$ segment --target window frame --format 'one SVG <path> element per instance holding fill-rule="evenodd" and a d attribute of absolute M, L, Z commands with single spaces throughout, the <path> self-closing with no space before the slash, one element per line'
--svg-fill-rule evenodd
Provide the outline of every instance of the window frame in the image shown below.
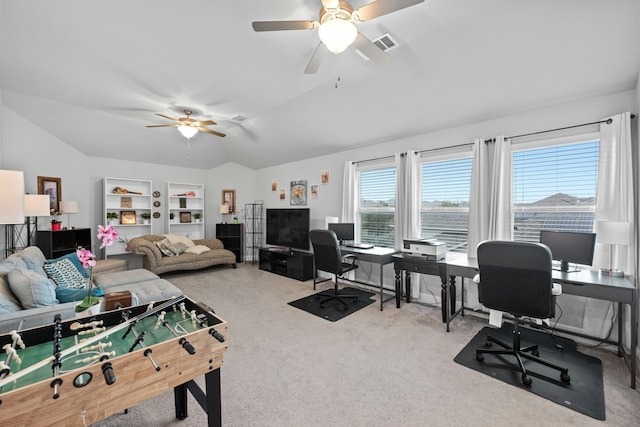
<path fill-rule="evenodd" d="M 393 224 L 394 230 L 397 225 L 396 211 L 397 193 L 397 167 L 393 158 L 388 159 L 382 159 L 375 162 L 369 162 L 365 165 L 358 165 L 356 168 L 358 190 L 358 197 L 357 204 L 354 215 L 355 229 L 355 240 L 359 242 L 373 244 L 380 247 L 394 247 L 394 233 L 392 233 L 392 239 L 390 245 L 380 242 L 382 241 L 362 240 L 362 213 L 392 213 L 393 217 Z M 394 169 L 394 178 L 393 185 L 394 197 L 394 202 L 393 206 L 387 207 L 363 208 L 361 204 L 362 198 L 362 173 L 372 171 L 385 169 Z"/>

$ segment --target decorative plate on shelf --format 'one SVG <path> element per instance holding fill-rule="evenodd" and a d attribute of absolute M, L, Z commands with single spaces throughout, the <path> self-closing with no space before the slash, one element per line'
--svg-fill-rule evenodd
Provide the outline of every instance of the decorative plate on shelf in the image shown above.
<path fill-rule="evenodd" d="M 161 194 L 159 191 L 154 191 L 153 193 L 153 197 L 155 198 L 159 198 Z"/>
<path fill-rule="evenodd" d="M 154 201 L 153 204 L 154 207 L 160 207 L 161 205 L 160 201 Z"/>
<path fill-rule="evenodd" d="M 158 217 L 159 219 L 161 215 L 160 212 L 154 212 L 153 215 L 153 217 L 157 219 Z"/>

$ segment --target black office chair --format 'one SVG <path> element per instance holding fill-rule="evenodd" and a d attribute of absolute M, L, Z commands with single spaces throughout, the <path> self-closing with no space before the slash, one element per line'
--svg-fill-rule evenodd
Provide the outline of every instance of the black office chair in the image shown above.
<path fill-rule="evenodd" d="M 314 290 L 316 284 L 317 272 L 318 270 L 330 273 L 335 276 L 334 289 L 322 292 L 317 295 L 317 298 L 326 297 L 320 301 L 320 307 L 324 307 L 326 303 L 333 300 L 336 300 L 343 304 L 345 310 L 349 309 L 345 299 L 353 299 L 353 303 L 358 300 L 358 296 L 345 294 L 341 293 L 338 288 L 338 279 L 348 272 L 358 268 L 357 261 L 357 257 L 350 255 L 342 256 L 336 234 L 330 230 L 318 229 L 310 230 L 310 239 L 313 247 L 315 268 L 314 269 Z"/>
<path fill-rule="evenodd" d="M 555 297 L 552 293 L 552 257 L 549 248 L 543 244 L 507 241 L 485 241 L 478 246 L 477 255 L 480 276 L 479 293 L 479 301 L 487 308 L 510 313 L 514 316 L 512 345 L 510 346 L 491 336 L 487 336 L 485 347 L 476 350 L 476 359 L 480 361 L 484 360 L 484 354 L 511 355 L 515 357 L 522 375 L 522 383 L 528 386 L 532 381 L 525 368 L 522 358 L 527 359 L 559 371 L 561 380 L 566 383 L 571 382 L 567 368 L 556 365 L 539 357 L 538 344 L 522 348 L 520 344 L 520 320 L 522 316 L 543 319 L 555 316 Z M 490 349 L 493 343 L 497 344 L 502 349 Z"/>

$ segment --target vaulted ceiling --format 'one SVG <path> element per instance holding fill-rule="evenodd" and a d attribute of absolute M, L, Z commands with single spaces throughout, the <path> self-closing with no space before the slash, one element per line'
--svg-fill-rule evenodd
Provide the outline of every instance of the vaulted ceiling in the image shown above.
<path fill-rule="evenodd" d="M 371 40 L 389 32 L 398 46 L 388 51 L 391 60 L 382 67 L 367 61 L 352 48 L 337 56 L 327 52 L 317 74 L 302 73 L 319 42 L 316 31 L 253 32 L 251 21 L 318 19 L 321 0 L 147 0 L 102 2 L 75 0 L 0 0 L 0 90 L 5 106 L 88 155 L 207 169 L 230 161 L 256 169 L 340 151 L 553 104 L 635 88 L 640 68 L 640 13 L 638 0 L 573 0 L 551 1 L 500 0 L 431 0 L 358 25 L 359 31 Z M 217 121 L 211 129 L 227 134 L 225 138 L 199 133 L 187 144 L 174 128 L 145 128 L 150 124 L 168 123 L 154 112 L 178 118 L 187 107 L 196 119 Z M 370 1 L 353 1 L 352 6 L 357 9 Z"/>

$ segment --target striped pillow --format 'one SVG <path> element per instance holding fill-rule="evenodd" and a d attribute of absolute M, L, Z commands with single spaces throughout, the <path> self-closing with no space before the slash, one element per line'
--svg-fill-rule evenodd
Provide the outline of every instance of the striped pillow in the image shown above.
<path fill-rule="evenodd" d="M 44 269 L 48 277 L 58 286 L 79 289 L 84 289 L 86 286 L 86 279 L 71 260 L 67 258 L 62 258 L 52 262 L 48 262 L 44 264 Z"/>

